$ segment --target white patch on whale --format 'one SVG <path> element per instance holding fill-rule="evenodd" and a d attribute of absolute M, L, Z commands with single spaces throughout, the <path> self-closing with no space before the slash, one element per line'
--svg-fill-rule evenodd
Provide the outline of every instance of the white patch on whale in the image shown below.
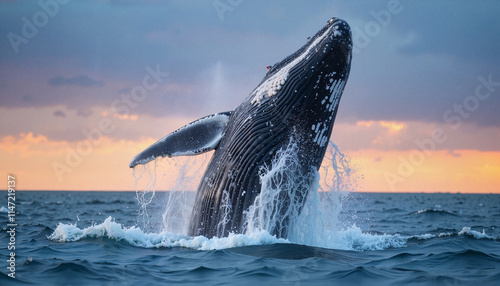
<path fill-rule="evenodd" d="M 268 79 L 257 87 L 252 93 L 254 96 L 250 104 L 260 104 L 260 101 L 266 97 L 271 97 L 275 95 L 279 91 L 286 81 L 290 70 L 304 59 L 308 57 L 311 53 L 316 47 L 329 33 L 330 29 L 327 29 L 322 35 L 314 40 L 311 44 L 306 51 L 282 68 Z"/>

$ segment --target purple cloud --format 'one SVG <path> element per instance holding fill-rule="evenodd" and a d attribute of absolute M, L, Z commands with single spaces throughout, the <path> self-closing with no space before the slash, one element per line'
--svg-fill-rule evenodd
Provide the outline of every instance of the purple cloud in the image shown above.
<path fill-rule="evenodd" d="M 59 110 L 56 111 L 52 114 L 56 117 L 58 117 L 65 118 L 66 116 L 66 115 L 63 111 Z"/>
<path fill-rule="evenodd" d="M 66 77 L 58 76 L 49 80 L 48 83 L 53 86 L 71 85 L 75 86 L 86 87 L 98 86 L 102 86 L 104 85 L 104 81 L 100 81 L 95 79 L 93 79 L 85 75 L 78 75 L 80 76 L 70 77 Z"/>

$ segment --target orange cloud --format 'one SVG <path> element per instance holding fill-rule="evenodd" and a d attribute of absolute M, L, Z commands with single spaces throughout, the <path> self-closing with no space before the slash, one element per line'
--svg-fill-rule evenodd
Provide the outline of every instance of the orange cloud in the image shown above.
<path fill-rule="evenodd" d="M 31 133 L 22 133 L 17 136 L 7 136 L 0 139 L 0 173 L 17 175 L 20 190 L 129 190 L 134 191 L 137 185 L 141 190 L 148 182 L 148 177 L 156 177 L 155 190 L 169 190 L 177 187 L 182 189 L 195 190 L 204 170 L 203 164 L 209 160 L 211 154 L 199 156 L 157 160 L 156 173 L 138 168 L 135 172 L 138 176 L 142 171 L 144 177 L 136 181 L 132 174 L 133 172 L 128 166 L 129 161 L 138 153 L 154 142 L 158 138 L 144 138 L 136 140 L 115 140 L 105 136 L 88 150 L 83 148 L 85 140 L 76 142 L 52 141 L 45 136 Z M 433 192 L 500 193 L 500 152 L 483 152 L 472 150 L 454 150 L 454 154 L 444 150 L 425 153 L 415 150 L 402 151 L 369 149 L 360 149 L 356 151 L 343 150 L 349 157 L 352 175 L 348 190 L 386 192 Z M 65 166 L 57 172 L 53 165 Z M 148 169 L 154 169 L 154 163 L 150 163 Z"/>
<path fill-rule="evenodd" d="M 406 126 L 404 123 L 395 121 L 357 121 L 355 126 L 370 128 L 373 126 L 380 126 L 389 129 L 389 131 L 396 132 L 402 130 Z"/>
<path fill-rule="evenodd" d="M 374 121 L 357 121 L 356 124 L 356 126 L 370 127 L 374 124 Z"/>
<path fill-rule="evenodd" d="M 500 193 L 500 152 L 483 152 L 472 150 L 456 150 L 461 156 L 454 156 L 445 151 L 435 151 L 423 157 L 417 161 L 416 150 L 401 151 L 362 150 L 351 156 L 352 163 L 359 177 L 363 177 L 362 181 L 358 179 L 359 191 L 392 192 L 440 192 L 487 193 Z"/>
<path fill-rule="evenodd" d="M 123 115 L 116 113 L 115 114 L 114 112 L 113 117 L 116 118 L 123 120 L 127 120 L 136 121 L 138 119 L 138 115 L 129 115 L 125 114 Z"/>
<path fill-rule="evenodd" d="M 405 124 L 400 122 L 390 121 L 380 121 L 379 123 L 381 126 L 389 129 L 389 131 L 393 132 L 397 132 L 401 130 L 405 127 Z"/>
<path fill-rule="evenodd" d="M 27 133 L 20 133 L 18 138 L 11 136 L 7 136 L 0 139 L 0 151 L 5 152 L 9 154 L 15 154 L 21 158 L 28 158 L 37 155 L 44 154 L 46 155 L 58 153 L 67 143 L 63 141 L 49 141 L 46 136 L 40 135 L 35 135 L 31 132 Z"/>

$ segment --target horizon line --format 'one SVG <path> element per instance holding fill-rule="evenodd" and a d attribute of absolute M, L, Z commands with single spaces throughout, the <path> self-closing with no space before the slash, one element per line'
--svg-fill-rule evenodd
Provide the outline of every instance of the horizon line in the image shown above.
<path fill-rule="evenodd" d="M 498 193 L 486 192 L 461 192 L 439 191 L 340 191 L 346 193 L 369 193 L 392 194 L 485 194 L 500 195 L 500 190 Z M 16 192 L 137 192 L 137 190 L 45 190 L 41 189 L 33 190 L 22 190 L 16 189 Z M 154 190 L 154 192 L 171 192 L 171 190 Z M 186 192 L 196 192 L 196 190 L 186 190 Z M 4 192 L 8 192 L 8 190 L 0 190 L 0 191 Z"/>

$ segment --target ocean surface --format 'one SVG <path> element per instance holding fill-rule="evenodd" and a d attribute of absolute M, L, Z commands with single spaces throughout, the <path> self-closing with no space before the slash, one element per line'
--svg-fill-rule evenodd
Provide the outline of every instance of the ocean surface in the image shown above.
<path fill-rule="evenodd" d="M 310 229 L 311 220 L 299 225 L 293 239 L 278 239 L 263 231 L 259 231 L 222 238 L 191 237 L 181 234 L 186 222 L 182 211 L 192 199 L 192 193 L 173 194 L 169 205 L 169 192 L 138 194 L 134 192 L 70 192 L 16 191 L 15 212 L 15 279 L 8 276 L 10 228 L 6 226 L 8 221 L 7 191 L 1 193 L 0 216 L 2 223 L 0 234 L 1 271 L 0 285 L 304 285 L 500 285 L 500 195 L 368 193 L 344 193 L 333 196 L 319 193 L 319 201 L 330 207 L 331 211 L 321 218 L 323 230 L 317 231 Z M 166 206 L 173 207 L 178 212 L 166 211 Z M 172 198 L 181 195 L 184 201 Z M 144 204 L 145 194 L 149 202 Z"/>

